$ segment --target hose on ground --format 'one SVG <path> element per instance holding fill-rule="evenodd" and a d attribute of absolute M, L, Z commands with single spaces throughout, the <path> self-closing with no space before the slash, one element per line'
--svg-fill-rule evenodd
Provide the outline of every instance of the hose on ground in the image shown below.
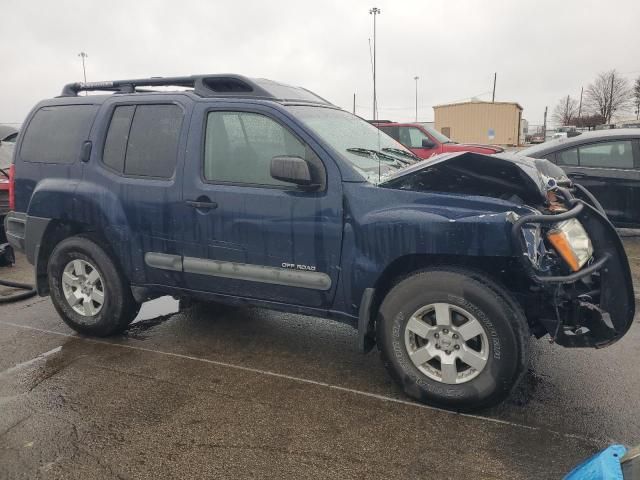
<path fill-rule="evenodd" d="M 21 292 L 7 296 L 0 296 L 0 304 L 13 302 L 30 298 L 36 295 L 37 292 L 33 285 L 16 282 L 9 281 L 5 280 L 0 280 L 0 286 L 4 286 L 27 291 Z"/>

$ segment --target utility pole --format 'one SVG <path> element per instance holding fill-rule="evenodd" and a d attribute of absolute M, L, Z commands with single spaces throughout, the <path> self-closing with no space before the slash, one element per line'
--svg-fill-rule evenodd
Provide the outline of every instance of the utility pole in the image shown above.
<path fill-rule="evenodd" d="M 355 116 L 356 110 L 356 94 L 354 91 L 353 98 L 353 113 Z"/>
<path fill-rule="evenodd" d="M 496 82 L 497 80 L 497 72 L 495 72 L 494 75 L 493 90 L 492 99 L 492 103 L 496 102 L 495 101 Z"/>
<path fill-rule="evenodd" d="M 583 97 L 583 87 L 581 87 L 581 92 L 580 96 L 579 107 L 578 118 L 581 119 L 581 113 Z"/>
<path fill-rule="evenodd" d="M 545 106 L 544 116 L 543 127 L 543 137 L 545 140 L 546 142 L 547 121 L 547 112 L 548 108 L 549 107 Z"/>
<path fill-rule="evenodd" d="M 415 120 L 417 123 L 418 119 L 418 84 L 419 76 L 414 76 L 415 84 Z"/>
<path fill-rule="evenodd" d="M 82 63 L 83 73 L 84 82 L 85 84 L 87 83 L 86 72 L 85 64 L 85 60 L 88 56 L 88 54 L 84 52 L 80 52 L 78 55 L 81 59 Z M 85 95 L 87 95 L 89 93 L 85 91 Z"/>
<path fill-rule="evenodd" d="M 381 9 L 374 7 L 369 10 L 369 13 L 373 15 L 373 29 L 374 33 L 373 52 L 373 120 L 377 120 L 377 112 L 376 79 L 376 19 L 377 15 L 381 13 Z"/>
<path fill-rule="evenodd" d="M 608 118 L 606 119 L 605 120 L 608 125 L 611 121 L 611 119 L 613 112 L 613 104 L 614 86 L 614 82 L 615 74 L 613 73 L 612 72 L 611 79 L 610 97 L 609 99 Z"/>

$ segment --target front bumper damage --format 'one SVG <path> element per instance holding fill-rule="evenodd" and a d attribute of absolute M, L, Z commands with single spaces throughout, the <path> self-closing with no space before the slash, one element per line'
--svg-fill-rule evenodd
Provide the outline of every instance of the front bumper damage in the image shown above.
<path fill-rule="evenodd" d="M 599 205 L 591 198 L 587 197 L 591 204 L 573 197 L 566 189 L 558 189 L 568 211 L 557 214 L 533 214 L 520 217 L 512 226 L 512 238 L 515 250 L 524 252 L 520 259 L 526 273 L 533 283 L 534 301 L 530 303 L 532 312 L 526 312 L 528 317 L 538 327 L 537 336 L 548 333 L 557 344 L 568 347 L 605 347 L 620 339 L 628 330 L 632 324 L 635 311 L 635 300 L 629 264 L 621 240 Z M 545 268 L 531 256 L 531 246 L 523 233 L 528 227 L 535 226 L 543 227 L 577 217 L 591 239 L 594 251 L 591 260 L 577 272 L 558 274 L 557 269 Z M 578 194 L 583 190 L 576 188 Z"/>

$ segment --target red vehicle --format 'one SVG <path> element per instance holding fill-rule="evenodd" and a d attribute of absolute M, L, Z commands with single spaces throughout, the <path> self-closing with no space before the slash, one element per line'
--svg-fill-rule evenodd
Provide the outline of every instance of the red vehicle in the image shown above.
<path fill-rule="evenodd" d="M 0 244 L 6 241 L 4 233 L 4 225 L 3 227 L 4 216 L 12 209 L 11 200 L 11 184 L 10 180 L 13 149 L 18 132 L 14 129 L 0 125 Z"/>
<path fill-rule="evenodd" d="M 472 144 L 461 144 L 453 141 L 443 134 L 439 132 L 434 128 L 420 123 L 398 123 L 386 121 L 377 121 L 372 123 L 384 132 L 402 144 L 420 158 L 425 159 L 438 154 L 449 152 L 468 151 L 485 154 L 491 154 L 503 152 L 503 148 L 488 145 Z"/>

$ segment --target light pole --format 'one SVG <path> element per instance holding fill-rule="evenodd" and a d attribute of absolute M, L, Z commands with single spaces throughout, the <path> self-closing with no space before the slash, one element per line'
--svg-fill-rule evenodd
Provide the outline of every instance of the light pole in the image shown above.
<path fill-rule="evenodd" d="M 84 83 L 88 82 L 87 81 L 86 74 L 85 62 L 85 59 L 88 58 L 88 54 L 84 52 L 80 52 L 77 56 L 81 57 L 83 71 Z"/>
<path fill-rule="evenodd" d="M 373 15 L 374 44 L 373 47 L 373 120 L 377 120 L 377 109 L 376 86 L 376 19 L 377 15 L 381 13 L 381 9 L 374 7 L 369 10 L 369 13 Z"/>
<path fill-rule="evenodd" d="M 417 123 L 418 119 L 418 84 L 419 76 L 414 76 L 415 84 L 415 120 Z"/>

